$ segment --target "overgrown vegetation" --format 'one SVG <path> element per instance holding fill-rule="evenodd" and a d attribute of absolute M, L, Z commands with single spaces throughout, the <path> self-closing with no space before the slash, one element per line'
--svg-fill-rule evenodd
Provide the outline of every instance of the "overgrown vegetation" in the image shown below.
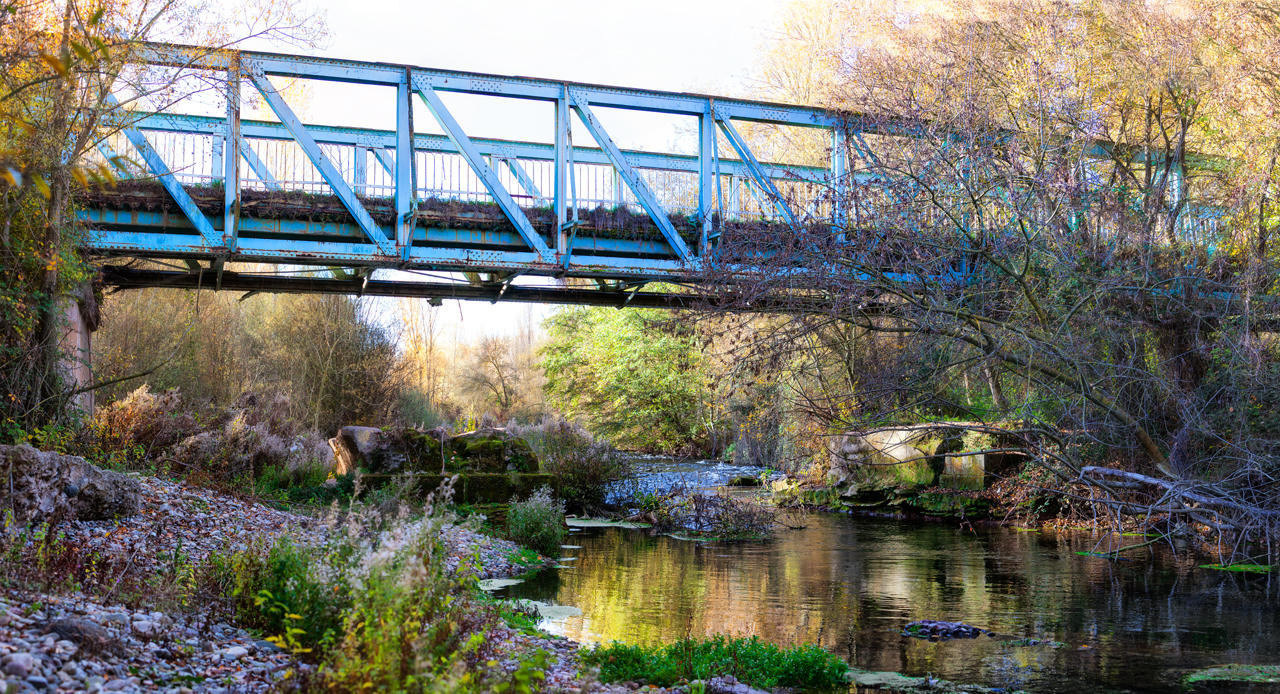
<path fill-rule="evenodd" d="M 749 686 L 768 690 L 777 687 L 793 688 L 803 691 L 834 691 L 848 689 L 848 666 L 837 657 L 814 645 L 782 648 L 755 638 L 735 638 L 718 635 L 706 640 L 684 639 L 665 646 L 647 647 L 614 643 L 584 651 L 582 661 L 599 668 L 601 680 L 605 682 L 631 681 L 666 687 L 729 674 Z"/>
<path fill-rule="evenodd" d="M 526 499 L 512 501 L 507 511 L 506 525 L 508 537 L 547 556 L 558 557 L 566 532 L 564 503 L 553 498 L 550 488 L 541 488 Z"/>
<path fill-rule="evenodd" d="M 537 650 L 499 654 L 502 644 L 491 642 L 487 633 L 504 622 L 500 607 L 476 597 L 474 574 L 467 564 L 453 565 L 440 541 L 442 530 L 461 521 L 444 507 L 450 491 L 447 487 L 429 501 L 423 515 L 408 519 L 399 513 L 384 514 L 367 507 L 352 507 L 324 543 L 311 547 L 284 540 L 268 549 L 256 548 L 212 560 L 209 580 L 232 598 L 230 605 L 241 622 L 261 630 L 276 644 L 321 665 L 314 673 L 289 683 L 302 689 L 399 691 L 532 692 L 543 676 L 547 654 Z M 521 664 L 512 672 L 489 665 L 497 657 L 515 657 Z"/>
<path fill-rule="evenodd" d="M 555 476 L 555 492 L 571 511 L 578 513 L 597 513 L 604 509 L 610 486 L 628 477 L 632 471 L 628 460 L 607 442 L 598 440 L 580 427 L 562 418 L 547 418 L 537 425 L 512 427 L 510 431 L 529 442 L 539 459 L 543 471 Z"/>

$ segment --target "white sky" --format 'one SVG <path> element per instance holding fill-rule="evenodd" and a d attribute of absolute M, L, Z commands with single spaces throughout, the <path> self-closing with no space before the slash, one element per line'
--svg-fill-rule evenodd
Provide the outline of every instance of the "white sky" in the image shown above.
<path fill-rule="evenodd" d="M 310 0 L 326 12 L 330 36 L 325 46 L 307 52 L 332 57 L 676 91 L 748 97 L 752 90 L 751 78 L 761 49 L 772 37 L 787 0 L 385 0 Z M 465 95 L 447 94 L 444 100 L 470 136 L 552 141 L 553 127 L 551 106 L 510 100 L 476 100 Z M 308 122 L 394 129 L 394 93 L 391 89 L 316 83 L 296 110 Z M 461 342 L 470 342 L 489 334 L 508 334 L 527 319 L 529 305 L 447 301 L 439 310 Z M 614 113 L 599 116 L 622 147 L 696 149 L 686 124 L 662 115 Z M 419 107 L 413 121 L 418 132 L 439 132 L 429 113 Z M 538 305 L 531 308 L 538 320 L 552 308 Z M 298 52 L 294 47 L 253 46 L 283 52 Z M 587 134 L 575 131 L 575 141 L 591 141 Z"/>

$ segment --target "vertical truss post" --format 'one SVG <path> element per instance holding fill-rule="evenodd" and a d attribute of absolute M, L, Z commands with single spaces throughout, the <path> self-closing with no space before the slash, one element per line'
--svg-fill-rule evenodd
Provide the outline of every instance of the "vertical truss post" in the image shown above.
<path fill-rule="evenodd" d="M 555 100 L 555 141 L 554 186 L 553 196 L 557 227 L 555 240 L 556 252 L 563 257 L 568 251 L 568 241 L 566 228 L 568 220 L 568 182 L 572 166 L 572 146 L 571 131 L 567 98 L 567 87 L 563 87 L 560 97 Z"/>
<path fill-rule="evenodd" d="M 842 125 L 838 124 L 833 127 L 831 168 L 833 201 L 832 208 L 832 216 L 837 240 L 842 243 L 847 239 L 846 205 L 848 196 L 848 165 L 846 136 Z"/>
<path fill-rule="evenodd" d="M 224 243 L 232 253 L 236 250 L 238 235 L 238 222 L 240 214 L 241 188 L 240 166 L 241 150 L 244 144 L 241 134 L 240 111 L 240 71 L 238 59 L 227 68 L 226 85 L 226 124 L 223 132 L 225 155 L 223 160 L 224 193 L 223 210 L 224 222 L 223 237 Z"/>
<path fill-rule="evenodd" d="M 357 195 L 366 195 L 368 178 L 367 164 L 370 148 L 365 145 L 355 145 L 354 150 L 353 175 L 353 186 L 354 190 Z"/>
<path fill-rule="evenodd" d="M 427 79 L 414 75 L 413 86 L 446 134 L 488 191 L 528 246 L 536 252 L 543 263 L 555 262 L 554 253 L 532 226 L 524 212 L 516 203 L 478 149 L 447 108 Z"/>
<path fill-rule="evenodd" d="M 322 151 L 313 137 L 267 78 L 260 65 L 255 63 L 250 66 L 249 76 L 271 109 L 290 133 L 332 190 L 348 210 L 360 228 L 382 255 L 389 256 L 395 255 L 396 248 L 387 238 L 382 229 L 367 211 L 331 161 Z"/>
<path fill-rule="evenodd" d="M 212 184 L 215 185 L 222 182 L 224 177 L 223 165 L 224 139 L 215 134 L 211 138 L 211 146 L 210 179 Z"/>
<path fill-rule="evenodd" d="M 615 171 L 622 176 L 639 202 L 659 229 L 678 258 L 686 263 L 691 263 L 695 260 L 686 244 L 672 224 L 650 188 L 640 175 L 625 159 L 620 150 L 602 126 L 590 108 L 588 100 L 584 97 L 571 91 L 570 100 L 581 121 L 612 163 Z"/>
<path fill-rule="evenodd" d="M 698 218 L 700 225 L 699 253 L 705 256 L 709 250 L 709 238 L 712 228 L 713 206 L 713 196 L 715 184 L 715 171 L 717 167 L 717 156 L 714 118 L 711 114 L 711 104 L 709 101 L 707 109 L 699 118 L 699 172 L 698 195 Z"/>
<path fill-rule="evenodd" d="M 406 69 L 401 82 L 397 86 L 396 176 L 395 185 L 396 225 L 395 229 L 396 243 L 403 259 L 408 259 L 412 245 L 413 234 L 416 224 L 416 179 L 414 170 L 413 129 L 411 95 L 412 89 L 410 71 Z"/>

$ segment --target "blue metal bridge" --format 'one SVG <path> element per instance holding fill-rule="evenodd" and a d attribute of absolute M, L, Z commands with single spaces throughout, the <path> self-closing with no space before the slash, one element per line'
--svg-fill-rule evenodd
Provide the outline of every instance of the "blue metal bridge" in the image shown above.
<path fill-rule="evenodd" d="M 124 128 L 99 144 L 101 154 L 117 171 L 119 185 L 89 194 L 78 215 L 90 230 L 86 249 L 96 255 L 182 261 L 179 269 L 107 266 L 105 280 L 118 286 L 216 287 L 265 291 L 335 291 L 387 295 L 591 303 L 679 304 L 682 295 L 634 291 L 649 282 L 682 282 L 704 267 L 724 225 L 739 222 L 843 226 L 842 189 L 848 179 L 842 116 L 819 109 L 716 97 L 310 57 L 153 44 L 142 49 L 141 60 L 157 69 L 193 70 L 219 86 L 224 116 L 125 112 Z M 278 84 L 288 78 L 394 89 L 395 130 L 304 124 Z M 441 97 L 451 92 L 551 104 L 542 142 L 472 137 Z M 696 136 L 696 151 L 623 149 L 601 119 L 618 111 L 674 115 Z M 806 166 L 769 161 L 753 152 L 751 128 L 798 130 L 815 143 Z M 250 120 L 240 117 L 244 91 L 255 90 L 277 120 Z M 441 134 L 426 134 L 414 128 L 415 101 L 420 101 Z M 583 279 L 577 282 L 516 282 L 527 276 Z"/>

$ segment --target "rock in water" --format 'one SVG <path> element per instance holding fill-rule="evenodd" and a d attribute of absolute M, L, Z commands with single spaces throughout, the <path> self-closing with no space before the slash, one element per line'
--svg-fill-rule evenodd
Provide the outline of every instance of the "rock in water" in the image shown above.
<path fill-rule="evenodd" d="M 919 620 L 906 625 L 902 632 L 904 636 L 933 640 L 967 639 L 976 638 L 985 634 L 992 635 L 990 631 L 960 622 L 951 622 L 931 620 Z"/>
<path fill-rule="evenodd" d="M 102 520 L 134 514 L 140 509 L 141 483 L 127 475 L 99 468 L 80 457 L 39 450 L 27 445 L 14 446 L 4 445 L 0 447 L 0 469 L 5 475 L 0 491 L 3 507 L 12 510 L 18 523 L 29 524 L 61 519 Z"/>

